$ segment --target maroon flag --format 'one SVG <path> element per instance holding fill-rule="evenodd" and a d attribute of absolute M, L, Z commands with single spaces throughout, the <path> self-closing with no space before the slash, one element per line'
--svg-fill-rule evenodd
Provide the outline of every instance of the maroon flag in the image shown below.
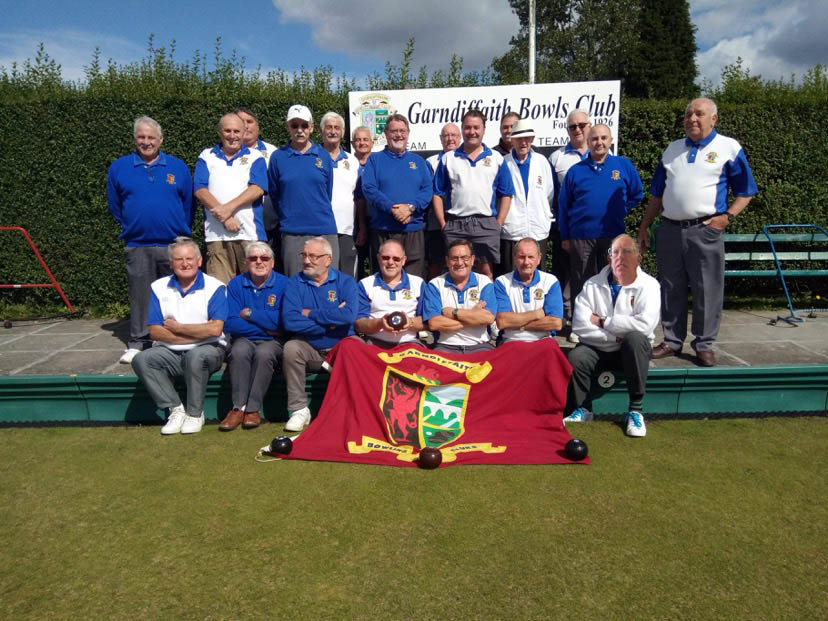
<path fill-rule="evenodd" d="M 337 461 L 416 467 L 419 450 L 429 446 L 442 451 L 442 465 L 477 464 L 538 464 L 573 463 L 563 451 L 571 437 L 561 422 L 571 368 L 554 339 L 545 339 L 535 343 L 511 343 L 488 352 L 464 355 L 439 353 L 421 347 L 401 346 L 387 350 L 345 338 L 330 353 L 327 360 L 333 369 L 321 410 L 310 426 L 295 439 L 289 459 Z"/>

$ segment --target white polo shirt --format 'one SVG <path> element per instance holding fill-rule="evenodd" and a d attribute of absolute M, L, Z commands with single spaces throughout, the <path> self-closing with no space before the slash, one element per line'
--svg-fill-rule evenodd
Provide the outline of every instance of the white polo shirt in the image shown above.
<path fill-rule="evenodd" d="M 406 273 L 403 269 L 401 281 L 392 289 L 384 281 L 379 272 L 359 280 L 359 307 L 358 318 L 379 318 L 391 312 L 402 311 L 409 317 L 415 317 L 422 314 L 422 294 L 424 286 L 424 280 L 418 276 Z M 398 334 L 383 331 L 368 335 L 372 338 L 392 343 L 407 343 L 417 341 L 417 335 L 411 331 L 406 331 Z"/>
<path fill-rule="evenodd" d="M 498 312 L 524 312 L 543 309 L 545 316 L 563 318 L 563 304 L 560 284 L 557 278 L 553 275 L 537 269 L 532 279 L 528 285 L 523 284 L 516 270 L 511 273 L 505 274 L 498 277 L 494 284 Z M 511 341 L 533 342 L 554 335 L 555 331 L 546 331 L 511 329 L 507 329 L 501 332 L 504 342 Z"/>
<path fill-rule="evenodd" d="M 478 216 L 495 216 L 497 212 L 496 199 L 497 195 L 513 195 L 514 191 L 508 171 L 498 177 L 503 163 L 503 156 L 483 145 L 483 150 L 473 162 L 460 145 L 457 150 L 444 153 L 438 164 L 434 179 L 434 193 L 447 199 L 447 212 L 457 217 Z"/>
<path fill-rule="evenodd" d="M 449 307 L 463 309 L 469 309 L 475 307 L 481 300 L 486 302 L 486 309 L 496 316 L 497 310 L 497 304 L 492 281 L 485 275 L 472 272 L 466 285 L 463 289 L 457 289 L 448 272 L 433 279 L 426 285 L 423 304 L 423 321 L 427 322 L 431 318 L 442 314 L 442 308 Z M 488 326 L 469 326 L 456 331 L 440 331 L 438 342 L 441 344 L 466 346 L 489 342 Z"/>
<path fill-rule="evenodd" d="M 225 204 L 246 190 L 249 185 L 254 184 L 267 192 L 267 165 L 259 150 L 244 146 L 228 161 L 219 145 L 203 150 L 198 158 L 194 178 L 194 190 L 206 188 L 221 204 Z M 204 213 L 205 241 L 259 240 L 266 242 L 261 199 L 250 205 L 237 210 L 234 216 L 240 223 L 241 229 L 237 232 L 230 232 L 205 208 Z"/>
<path fill-rule="evenodd" d="M 338 234 L 353 235 L 355 214 L 354 199 L 354 194 L 359 178 L 359 162 L 356 157 L 340 148 L 340 154 L 333 162 L 333 181 L 332 206 Z"/>

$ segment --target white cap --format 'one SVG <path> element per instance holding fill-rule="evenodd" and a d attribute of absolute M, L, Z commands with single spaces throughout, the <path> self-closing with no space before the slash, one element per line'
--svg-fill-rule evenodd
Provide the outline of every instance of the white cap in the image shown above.
<path fill-rule="evenodd" d="M 537 136 L 528 119 L 520 119 L 514 123 L 509 137 L 510 139 L 520 137 L 532 137 Z"/>
<path fill-rule="evenodd" d="M 294 119 L 299 119 L 310 123 L 313 121 L 311 113 L 309 109 L 305 106 L 296 104 L 290 107 L 287 113 L 286 120 L 287 121 Z"/>

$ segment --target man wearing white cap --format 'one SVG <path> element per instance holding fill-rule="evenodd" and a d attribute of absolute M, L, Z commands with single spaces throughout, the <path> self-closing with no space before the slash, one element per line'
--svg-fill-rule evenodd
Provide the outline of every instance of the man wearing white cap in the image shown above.
<path fill-rule="evenodd" d="M 332 264 L 339 265 L 337 227 L 332 205 L 333 169 L 331 158 L 322 147 L 313 143 L 310 138 L 313 128 L 313 119 L 309 109 L 302 105 L 294 105 L 289 108 L 286 118 L 286 126 L 291 140 L 271 156 L 268 168 L 269 193 L 279 220 L 283 269 L 288 278 L 303 269 L 301 255 L 305 241 L 313 237 L 323 236 L 331 245 L 333 251 Z"/>
<path fill-rule="evenodd" d="M 551 202 L 554 197 L 554 177 L 551 166 L 546 158 L 534 151 L 531 147 L 536 134 L 529 119 L 521 119 L 514 123 L 510 136 L 512 151 L 503 158 L 511 175 L 515 191 L 510 208 L 501 231 L 501 252 L 500 273 L 507 274 L 514 270 L 513 260 L 515 245 L 522 239 L 528 237 L 538 242 L 540 253 L 540 266 L 545 263 L 547 241 L 552 221 Z"/>

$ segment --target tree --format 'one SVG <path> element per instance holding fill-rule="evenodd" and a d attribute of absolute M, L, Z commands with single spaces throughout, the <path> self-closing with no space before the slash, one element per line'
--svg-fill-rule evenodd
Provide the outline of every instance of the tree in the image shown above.
<path fill-rule="evenodd" d="M 537 56 L 536 73 L 538 81 L 568 81 L 620 79 L 625 95 L 643 97 L 688 97 L 696 92 L 694 81 L 696 76 L 694 28 L 689 17 L 689 6 L 686 0 L 536 0 L 536 44 Z M 510 40 L 511 49 L 504 55 L 493 60 L 492 67 L 496 78 L 502 83 L 525 83 L 528 58 L 528 2 L 524 0 L 509 0 L 513 10 L 518 16 L 521 27 L 517 35 Z"/>

